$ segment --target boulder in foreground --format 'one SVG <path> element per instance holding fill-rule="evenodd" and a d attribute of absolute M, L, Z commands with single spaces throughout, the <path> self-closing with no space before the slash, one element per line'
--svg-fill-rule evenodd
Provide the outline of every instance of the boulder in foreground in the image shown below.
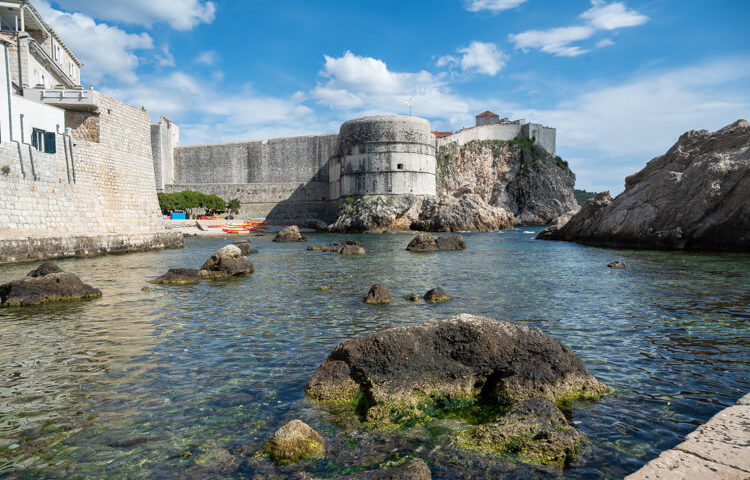
<path fill-rule="evenodd" d="M 395 467 L 390 468 L 383 470 L 370 471 L 350 476 L 341 477 L 341 480 L 432 480 L 431 471 L 425 462 L 420 459 L 413 459 Z"/>
<path fill-rule="evenodd" d="M 55 263 L 47 262 L 31 272 L 23 279 L 10 282 L 0 286 L 0 306 L 7 307 L 33 306 L 51 302 L 76 300 L 78 299 L 97 298 L 102 296 L 102 292 L 84 283 L 75 274 L 64 272 Z"/>
<path fill-rule="evenodd" d="M 576 458 L 576 448 L 582 439 L 578 432 L 568 424 L 562 412 L 548 400 L 533 398 L 516 405 L 495 422 L 475 427 L 459 434 L 455 440 L 457 446 L 465 449 L 516 455 L 526 462 L 562 467 L 568 464 Z"/>
<path fill-rule="evenodd" d="M 683 249 L 737 251 L 750 251 L 750 123 L 740 120 L 715 132 L 693 131 L 685 133 L 667 153 L 650 161 L 644 169 L 626 179 L 625 191 L 612 200 L 608 192 L 600 193 L 590 200 L 563 226 L 541 232 L 537 238 L 571 241 L 597 246 L 657 249 Z"/>
<path fill-rule="evenodd" d="M 275 432 L 265 445 L 262 450 L 269 455 L 274 462 L 282 464 L 294 463 L 300 460 L 322 458 L 325 454 L 325 443 L 322 437 L 314 430 L 310 426 L 299 420 L 292 420 Z"/>
<path fill-rule="evenodd" d="M 299 227 L 295 225 L 291 225 L 284 228 L 279 232 L 273 240 L 273 242 L 306 242 L 307 240 L 300 232 Z"/>
<path fill-rule="evenodd" d="M 165 285 L 186 285 L 197 284 L 202 280 L 202 276 L 198 270 L 181 268 L 168 269 L 168 272 L 158 278 L 151 281 L 150 283 Z"/>
<path fill-rule="evenodd" d="M 234 245 L 227 245 L 219 250 L 211 256 L 211 258 L 204 263 L 200 270 L 200 275 L 204 278 L 215 279 L 219 279 L 250 274 L 254 272 L 254 266 L 246 257 L 242 255 L 240 248 Z"/>
<path fill-rule="evenodd" d="M 389 426 L 427 418 L 442 405 L 471 405 L 481 399 L 499 404 L 511 405 L 536 396 L 554 402 L 575 397 L 597 397 L 606 392 L 606 388 L 589 373 L 582 360 L 566 346 L 540 330 L 482 317 L 464 314 L 445 321 L 432 321 L 412 326 L 392 328 L 342 343 L 331 352 L 306 386 L 305 392 L 310 399 L 331 405 L 358 405 L 368 423 Z"/>
<path fill-rule="evenodd" d="M 465 242 L 462 236 L 458 234 L 444 236 L 436 239 L 431 233 L 423 233 L 416 236 L 408 245 L 406 250 L 413 252 L 428 252 L 441 251 L 464 250 L 466 247 Z"/>

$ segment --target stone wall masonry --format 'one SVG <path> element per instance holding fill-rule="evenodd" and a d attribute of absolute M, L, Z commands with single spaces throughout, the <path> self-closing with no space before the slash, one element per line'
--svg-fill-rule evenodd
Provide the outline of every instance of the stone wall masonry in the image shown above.
<path fill-rule="evenodd" d="M 51 258 L 67 253 L 135 249 L 182 245 L 181 236 L 167 233 L 162 222 L 156 194 L 150 140 L 150 121 L 148 113 L 101 95 L 99 122 L 100 143 L 94 143 L 57 134 L 57 153 L 45 154 L 21 145 L 21 157 L 17 142 L 0 143 L 0 166 L 8 165 L 10 172 L 6 175 L 0 174 L 0 263 L 40 258 L 46 247 Z M 43 238 L 60 240 L 44 243 Z"/>

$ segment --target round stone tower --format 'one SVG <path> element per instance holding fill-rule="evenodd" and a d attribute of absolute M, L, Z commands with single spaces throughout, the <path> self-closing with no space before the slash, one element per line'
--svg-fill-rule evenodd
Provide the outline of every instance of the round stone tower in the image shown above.
<path fill-rule="evenodd" d="M 342 125 L 338 139 L 339 156 L 330 163 L 331 198 L 335 199 L 343 197 L 373 195 L 400 195 L 404 194 L 425 195 L 436 195 L 436 176 L 435 137 L 431 134 L 429 121 L 416 117 L 389 115 L 365 117 L 348 121 Z"/>

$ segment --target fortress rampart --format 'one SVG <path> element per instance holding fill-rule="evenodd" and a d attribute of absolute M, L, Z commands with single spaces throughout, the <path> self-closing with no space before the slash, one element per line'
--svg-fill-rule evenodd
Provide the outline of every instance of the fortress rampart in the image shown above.
<path fill-rule="evenodd" d="M 276 223 L 330 223 L 337 217 L 340 198 L 370 195 L 436 195 L 436 150 L 442 145 L 453 142 L 461 144 L 474 140 L 510 140 L 514 138 L 536 138 L 536 142 L 554 154 L 556 130 L 535 124 L 489 124 L 462 130 L 445 138 L 436 139 L 427 120 L 416 117 L 392 115 L 379 115 L 350 120 L 342 125 L 338 134 L 282 138 L 269 140 L 190 146 L 179 146 L 175 133 L 178 127 L 165 119 L 151 126 L 157 189 L 168 192 L 191 190 L 218 195 L 227 201 L 236 198 L 241 201 L 240 217 L 263 218 Z"/>

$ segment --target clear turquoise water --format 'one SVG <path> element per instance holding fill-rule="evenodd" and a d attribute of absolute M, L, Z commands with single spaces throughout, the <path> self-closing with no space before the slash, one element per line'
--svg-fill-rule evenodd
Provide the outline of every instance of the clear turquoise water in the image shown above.
<path fill-rule="evenodd" d="M 247 457 L 262 446 L 269 434 L 288 419 L 301 417 L 327 436 L 335 436 L 338 428 L 303 396 L 303 386 L 332 348 L 344 340 L 394 325 L 416 323 L 467 312 L 538 327 L 571 346 L 597 378 L 615 389 L 613 394 L 595 403 L 575 405 L 569 420 L 589 439 L 578 461 L 559 475 L 565 478 L 617 478 L 634 471 L 750 390 L 750 255 L 653 252 L 596 249 L 567 243 L 534 241 L 531 227 L 508 232 L 466 235 L 467 251 L 420 255 L 404 251 L 411 235 L 355 236 L 310 235 L 312 243 L 325 243 L 343 238 L 359 238 L 369 253 L 356 259 L 305 250 L 305 244 L 273 244 L 268 237 L 252 239 L 262 253 L 252 256 L 257 272 L 245 279 L 183 287 L 155 287 L 149 292 L 140 291 L 147 281 L 172 267 L 197 267 L 227 239 L 186 239 L 186 249 L 58 262 L 104 292 L 101 300 L 29 309 L 0 310 L 0 478 L 165 478 L 218 476 L 217 452 L 230 451 L 240 464 L 228 478 L 284 478 L 290 472 Z M 380 458 L 363 447 L 351 446 L 349 455 L 305 467 L 324 477 Z M 384 308 L 364 305 L 360 298 L 375 281 L 388 285 L 397 302 Z M 441 305 L 412 304 L 402 297 L 441 285 L 455 300 Z M 477 478 L 483 475 L 470 466 L 432 462 L 434 478 Z M 523 465 L 506 464 L 509 479 L 552 475 Z M 0 266 L 0 283 L 23 275 L 35 265 Z M 421 436 L 400 447 L 402 452 L 430 459 Z M 626 270 L 609 270 L 605 264 L 620 258 L 632 266 Z M 323 284 L 335 287 L 327 291 L 315 290 Z"/>

